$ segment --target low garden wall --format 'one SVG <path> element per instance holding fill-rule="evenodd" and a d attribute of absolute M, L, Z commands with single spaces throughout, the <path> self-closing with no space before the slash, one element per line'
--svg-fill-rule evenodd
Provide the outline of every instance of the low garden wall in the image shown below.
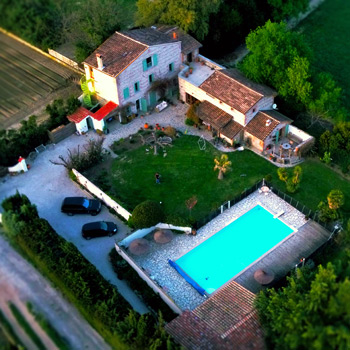
<path fill-rule="evenodd" d="M 161 286 L 158 286 L 145 271 L 139 267 L 135 261 L 126 253 L 122 247 L 120 247 L 116 242 L 115 247 L 117 252 L 123 259 L 129 263 L 129 264 L 147 284 L 155 293 L 159 295 L 162 299 L 175 313 L 180 314 L 182 313 L 182 310 L 177 306 L 173 300 L 164 290 Z"/>
<path fill-rule="evenodd" d="M 100 189 L 75 169 L 72 169 L 73 172 L 77 179 L 77 181 L 91 193 L 104 202 L 106 205 L 114 210 L 120 215 L 127 220 L 129 219 L 131 215 L 128 211 L 106 194 Z"/>
<path fill-rule="evenodd" d="M 140 238 L 142 238 L 154 230 L 159 229 L 169 229 L 186 232 L 185 233 L 189 235 L 192 231 L 191 227 L 186 227 L 176 226 L 169 224 L 159 223 L 156 225 L 148 228 L 140 229 L 134 232 L 127 237 L 123 240 L 118 243 L 123 246 L 128 247 L 131 242 L 135 239 Z"/>

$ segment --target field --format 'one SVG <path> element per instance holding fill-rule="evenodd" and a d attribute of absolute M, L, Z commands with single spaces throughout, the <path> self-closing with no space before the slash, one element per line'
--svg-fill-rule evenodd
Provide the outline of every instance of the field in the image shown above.
<path fill-rule="evenodd" d="M 129 139 L 120 145 L 119 157 L 111 163 L 110 169 L 101 170 L 101 166 L 95 168 L 101 174 L 86 174 L 89 178 L 112 196 L 131 212 L 140 202 L 148 199 L 161 202 L 166 214 L 171 221 L 179 217 L 187 220 L 191 216 L 193 220 L 199 220 L 203 218 L 222 204 L 240 194 L 267 175 L 271 173 L 273 186 L 285 192 L 285 184 L 280 181 L 277 176 L 277 167 L 250 151 L 228 153 L 229 159 L 232 163 L 232 171 L 227 173 L 222 181 L 217 179 L 218 173 L 213 171 L 214 165 L 213 159 L 221 153 L 208 143 L 205 151 L 200 151 L 197 142 L 199 138 L 190 136 L 183 136 L 174 142 L 174 146 L 168 149 L 166 158 L 161 155 L 154 156 L 152 152 L 145 152 L 146 145 L 139 148 L 129 147 Z M 327 194 L 333 189 L 341 189 L 345 195 L 344 214 L 350 218 L 350 190 L 349 181 L 336 173 L 330 168 L 317 160 L 310 159 L 302 163 L 303 174 L 300 189 L 292 196 L 311 209 L 316 210 L 320 200 L 326 200 Z M 190 214 L 185 202 L 195 195 L 198 201 Z M 156 185 L 155 179 L 155 172 L 161 173 L 161 185 Z"/>
<path fill-rule="evenodd" d="M 348 38 L 350 31 L 350 6 L 348 1 L 340 0 L 327 0 L 297 26 L 297 30 L 303 33 L 313 50 L 315 54 L 313 65 L 317 70 L 331 73 L 343 89 L 345 94 L 344 103 L 348 110 L 350 109 L 350 47 Z"/>
<path fill-rule="evenodd" d="M 8 37 L 4 34 L 0 32 L 0 103 L 1 107 L 0 112 L 0 129 L 4 129 L 16 123 L 21 119 L 31 114 L 41 106 L 50 103 L 52 99 L 56 97 L 55 93 L 63 88 L 73 84 L 70 80 L 77 75 L 71 70 Z"/>

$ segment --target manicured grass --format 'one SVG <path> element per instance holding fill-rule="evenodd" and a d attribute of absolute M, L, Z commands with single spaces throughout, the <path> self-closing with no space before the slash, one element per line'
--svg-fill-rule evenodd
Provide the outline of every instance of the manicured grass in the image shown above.
<path fill-rule="evenodd" d="M 260 180 L 269 173 L 275 172 L 275 166 L 260 157 L 249 151 L 228 153 L 229 158 L 232 163 L 232 171 L 227 173 L 222 181 L 218 180 L 218 172 L 213 172 L 215 156 L 222 154 L 207 142 L 206 151 L 200 151 L 198 144 L 198 137 L 188 136 L 183 136 L 173 142 L 173 147 L 167 149 L 167 156 L 163 158 L 163 153 L 161 149 L 159 155 L 154 157 L 152 149 L 147 155 L 145 145 L 135 150 L 123 153 L 121 157 L 116 159 L 112 165 L 110 178 L 116 198 L 127 204 L 128 210 L 133 210 L 136 205 L 143 201 L 148 199 L 161 202 L 164 207 L 165 213 L 171 217 L 175 216 L 187 219 L 189 215 L 189 211 L 186 206 L 185 201 L 195 195 L 199 201 L 192 210 L 192 217 L 196 220 L 200 219 L 219 207 L 224 202 L 231 199 Z M 161 173 L 161 185 L 155 183 L 155 172 Z"/>
<path fill-rule="evenodd" d="M 27 334 L 36 346 L 41 350 L 46 350 L 45 346 L 42 342 L 38 336 L 34 331 L 28 322 L 17 307 L 12 303 L 10 303 L 9 306 L 11 310 L 13 315 L 16 319 L 18 323 Z"/>
<path fill-rule="evenodd" d="M 332 189 L 339 189 L 345 194 L 345 203 L 342 209 L 342 211 L 345 217 L 350 218 L 350 181 L 346 179 L 337 173 L 331 168 L 322 163 L 318 160 L 314 159 L 309 159 L 300 165 L 303 170 L 303 174 L 300 189 L 294 194 L 292 196 L 311 209 L 316 210 L 318 205 L 321 200 L 326 200 L 327 196 Z M 277 182 L 277 187 L 285 192 L 285 188 L 281 182 Z"/>
<path fill-rule="evenodd" d="M 213 159 L 221 153 L 208 143 L 205 151 L 200 151 L 197 142 L 199 137 L 183 136 L 174 142 L 174 146 L 167 149 L 167 157 L 163 158 L 161 150 L 159 156 L 154 156 L 152 151 L 147 154 L 144 145 L 138 149 L 125 152 L 113 162 L 109 177 L 111 181 L 115 198 L 126 204 L 128 210 L 132 211 L 137 204 L 148 199 L 161 202 L 168 217 L 169 222 L 179 217 L 188 220 L 189 214 L 185 201 L 195 195 L 199 201 L 192 211 L 192 216 L 195 221 L 204 217 L 224 203 L 238 195 L 268 174 L 272 174 L 272 184 L 286 193 L 285 184 L 278 179 L 277 172 L 277 167 L 250 151 L 227 153 L 232 164 L 232 171 L 226 174 L 223 181 L 217 179 L 218 173 L 213 171 L 214 165 Z M 350 217 L 350 182 L 316 159 L 309 159 L 302 163 L 303 174 L 300 189 L 291 196 L 315 211 L 320 201 L 326 199 L 328 193 L 333 189 L 341 189 L 345 195 L 345 204 L 342 211 L 346 217 Z M 156 185 L 154 176 L 156 172 L 161 174 L 161 185 Z"/>
<path fill-rule="evenodd" d="M 14 346 L 21 346 L 24 350 L 24 347 L 21 341 L 16 334 L 13 329 L 12 326 L 5 316 L 1 310 L 0 311 L 0 326 L 5 334 L 1 334 L 0 339 L 0 345 L 4 346 L 5 349 L 10 349 L 11 345 L 9 343 L 7 348 L 5 343 L 7 340 L 1 338 L 5 335 L 9 342 Z M 3 349 L 2 346 L 1 349 Z"/>
<path fill-rule="evenodd" d="M 310 44 L 315 54 L 315 58 L 313 65 L 317 70 L 321 71 L 330 72 L 339 83 L 345 93 L 345 98 L 344 102 L 346 107 L 350 109 L 350 45 L 348 45 L 350 29 L 350 7 L 348 1 L 340 0 L 326 0 L 309 16 L 297 27 L 297 30 L 303 32 L 307 40 Z"/>

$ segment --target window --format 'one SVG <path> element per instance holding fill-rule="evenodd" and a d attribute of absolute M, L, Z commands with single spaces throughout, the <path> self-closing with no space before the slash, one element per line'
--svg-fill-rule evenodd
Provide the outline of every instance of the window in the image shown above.
<path fill-rule="evenodd" d="M 151 84 L 154 80 L 154 76 L 155 75 L 151 74 L 149 76 L 149 83 Z"/>
<path fill-rule="evenodd" d="M 174 71 L 174 63 L 170 63 L 169 66 L 169 71 L 172 72 Z"/>
<path fill-rule="evenodd" d="M 129 98 L 130 94 L 129 93 L 129 88 L 128 87 L 123 90 L 124 99 L 125 99 Z"/>
<path fill-rule="evenodd" d="M 139 82 L 135 82 L 134 85 L 134 91 L 135 93 L 139 91 L 140 91 L 140 83 Z"/>
<path fill-rule="evenodd" d="M 157 66 L 158 62 L 157 54 L 154 54 L 154 55 L 147 58 L 142 62 L 143 64 L 143 71 L 147 71 L 148 69 L 152 67 Z"/>
<path fill-rule="evenodd" d="M 136 101 L 136 110 L 140 110 L 141 105 L 140 104 L 140 99 L 139 99 L 137 100 Z"/>

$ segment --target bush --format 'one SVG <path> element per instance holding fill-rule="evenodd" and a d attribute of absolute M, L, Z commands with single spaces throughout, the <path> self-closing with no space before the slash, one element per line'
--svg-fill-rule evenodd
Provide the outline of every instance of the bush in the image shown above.
<path fill-rule="evenodd" d="M 168 126 L 164 129 L 164 134 L 170 137 L 175 138 L 176 134 L 176 129 L 174 127 Z"/>
<path fill-rule="evenodd" d="M 193 126 L 195 124 L 191 119 L 187 118 L 185 120 L 185 124 L 189 126 Z"/>
<path fill-rule="evenodd" d="M 164 221 L 164 213 L 162 208 L 159 203 L 152 201 L 148 200 L 143 202 L 136 206 L 132 214 L 131 221 L 133 227 L 137 229 L 145 228 L 150 227 Z"/>

